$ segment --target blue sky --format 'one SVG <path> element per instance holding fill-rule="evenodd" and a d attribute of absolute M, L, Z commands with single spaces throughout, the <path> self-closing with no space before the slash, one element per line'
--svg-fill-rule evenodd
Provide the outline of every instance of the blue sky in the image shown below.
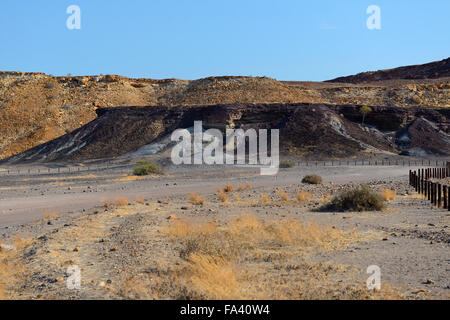
<path fill-rule="evenodd" d="M 0 70 L 34 71 L 57 75 L 117 74 L 132 77 L 196 79 L 208 76 L 231 75 L 267 76 L 283 80 L 305 80 L 318 81 L 359 72 L 441 60 L 450 56 L 450 0 L 317 0 L 313 1 L 291 0 L 208 0 L 74 0 L 70 1 L 62 0 L 0 0 Z M 373 4 L 381 8 L 382 30 L 368 30 L 366 8 Z M 66 26 L 67 15 L 66 10 L 69 5 L 78 5 L 81 10 L 81 30 L 69 30 Z"/>

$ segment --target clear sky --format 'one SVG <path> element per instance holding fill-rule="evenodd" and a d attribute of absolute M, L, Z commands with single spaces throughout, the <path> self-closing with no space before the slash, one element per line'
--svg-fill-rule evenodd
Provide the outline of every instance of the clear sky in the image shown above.
<path fill-rule="evenodd" d="M 117 74 L 132 77 L 194 79 L 208 76 L 233 75 L 269 76 L 281 80 L 324 80 L 360 72 L 440 60 L 450 56 L 450 0 L 444 0 L 269 0 L 70 0 L 0 0 L 0 70 L 34 71 L 57 75 Z M 78 5 L 81 10 L 81 30 L 69 30 L 66 26 L 67 15 L 66 10 L 69 5 Z M 381 30 L 369 30 L 365 24 L 369 16 L 365 11 L 370 4 L 381 8 Z"/>

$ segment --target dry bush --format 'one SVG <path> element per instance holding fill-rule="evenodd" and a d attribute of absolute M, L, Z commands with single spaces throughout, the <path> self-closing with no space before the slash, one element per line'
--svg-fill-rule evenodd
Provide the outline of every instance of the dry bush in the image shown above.
<path fill-rule="evenodd" d="M 296 197 L 299 202 L 308 201 L 310 201 L 312 196 L 310 192 L 302 191 L 298 191 Z"/>
<path fill-rule="evenodd" d="M 219 199 L 222 203 L 224 203 L 228 202 L 228 198 L 229 198 L 227 194 L 223 191 L 220 189 L 217 190 L 217 195 Z"/>
<path fill-rule="evenodd" d="M 386 189 L 382 189 L 380 193 L 382 197 L 383 197 L 385 201 L 394 201 L 396 198 L 397 194 L 396 190 Z"/>
<path fill-rule="evenodd" d="M 262 203 L 265 204 L 269 204 L 271 201 L 270 197 L 266 194 L 261 194 L 260 197 Z"/>
<path fill-rule="evenodd" d="M 206 202 L 205 199 L 200 196 L 198 192 L 194 192 L 196 193 L 191 193 L 189 194 L 191 203 L 193 203 L 195 205 L 200 205 L 204 206 Z"/>
<path fill-rule="evenodd" d="M 245 187 L 247 188 L 245 189 L 252 189 L 253 187 L 250 183 L 246 183 Z"/>
<path fill-rule="evenodd" d="M 349 190 L 347 190 L 342 192 L 333 198 L 332 201 L 321 208 L 325 210 L 342 211 L 380 211 L 385 208 L 384 199 L 381 195 L 373 191 L 366 185 L 361 185 L 357 187 Z"/>
<path fill-rule="evenodd" d="M 137 197 L 136 200 L 136 202 L 140 204 L 144 204 L 145 203 L 145 199 L 142 197 Z"/>
<path fill-rule="evenodd" d="M 153 174 L 162 174 L 163 172 L 162 168 L 159 166 L 149 161 L 141 160 L 136 162 L 139 166 L 134 167 L 133 170 L 133 174 L 136 176 L 145 176 Z"/>
<path fill-rule="evenodd" d="M 103 207 L 105 207 L 107 209 L 112 207 L 113 205 L 110 200 L 106 199 L 102 199 L 101 202 L 103 203 Z"/>
<path fill-rule="evenodd" d="M 292 161 L 281 161 L 279 165 L 280 168 L 291 168 L 295 166 L 295 163 Z"/>
<path fill-rule="evenodd" d="M 223 190 L 225 192 L 232 192 L 234 189 L 233 185 L 229 184 L 226 184 Z"/>
<path fill-rule="evenodd" d="M 115 198 L 115 205 L 118 207 L 124 206 L 128 206 L 130 203 L 130 202 L 126 197 L 122 196 L 119 196 Z"/>
<path fill-rule="evenodd" d="M 238 191 L 242 191 L 246 189 L 246 186 L 241 184 L 241 185 L 238 186 Z"/>
<path fill-rule="evenodd" d="M 234 194 L 235 198 L 236 201 L 240 201 L 241 199 L 240 195 L 237 193 Z"/>
<path fill-rule="evenodd" d="M 314 174 L 310 175 L 305 176 L 302 180 L 302 183 L 313 184 L 322 184 L 323 181 L 322 177 Z"/>
<path fill-rule="evenodd" d="M 280 197 L 282 201 L 288 201 L 289 199 L 289 197 L 287 193 L 283 190 L 279 190 L 278 193 L 278 194 Z"/>

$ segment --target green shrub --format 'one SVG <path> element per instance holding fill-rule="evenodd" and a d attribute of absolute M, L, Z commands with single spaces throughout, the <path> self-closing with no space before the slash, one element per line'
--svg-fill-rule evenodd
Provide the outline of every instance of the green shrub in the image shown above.
<path fill-rule="evenodd" d="M 310 175 L 305 176 L 302 180 L 302 183 L 313 184 L 322 184 L 323 181 L 322 177 L 314 174 Z"/>
<path fill-rule="evenodd" d="M 373 191 L 366 185 L 361 185 L 357 187 L 343 192 L 333 198 L 323 209 L 342 212 L 345 211 L 379 211 L 385 208 L 384 198 L 379 194 Z"/>
<path fill-rule="evenodd" d="M 290 168 L 294 167 L 295 163 L 292 161 L 281 161 L 279 165 L 280 168 Z"/>
<path fill-rule="evenodd" d="M 158 174 L 162 173 L 161 167 L 153 163 L 148 161 L 141 160 L 136 163 L 140 165 L 138 166 L 133 168 L 133 174 L 139 176 L 143 176 L 153 174 Z"/>

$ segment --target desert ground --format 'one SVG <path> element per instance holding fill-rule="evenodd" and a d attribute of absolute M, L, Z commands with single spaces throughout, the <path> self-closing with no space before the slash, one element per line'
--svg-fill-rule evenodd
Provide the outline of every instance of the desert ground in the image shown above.
<path fill-rule="evenodd" d="M 0 294 L 2 298 L 31 299 L 450 299 L 450 211 L 433 207 L 408 185 L 408 166 L 347 166 L 307 167 L 302 165 L 283 169 L 275 176 L 260 176 L 257 168 L 230 166 L 194 166 L 168 167 L 163 174 L 143 177 L 133 176 L 131 167 L 111 168 L 106 170 L 32 175 L 22 174 L 0 175 Z M 321 207 L 342 191 L 363 183 L 386 196 L 386 208 L 380 211 L 364 212 L 334 212 Z M 381 290 L 367 290 L 367 268 L 372 265 L 380 266 L 381 274 Z M 324 178 L 323 184 L 311 185 L 300 182 L 306 174 L 317 174 Z M 68 288 L 74 266 L 80 270 L 81 288 Z"/>

